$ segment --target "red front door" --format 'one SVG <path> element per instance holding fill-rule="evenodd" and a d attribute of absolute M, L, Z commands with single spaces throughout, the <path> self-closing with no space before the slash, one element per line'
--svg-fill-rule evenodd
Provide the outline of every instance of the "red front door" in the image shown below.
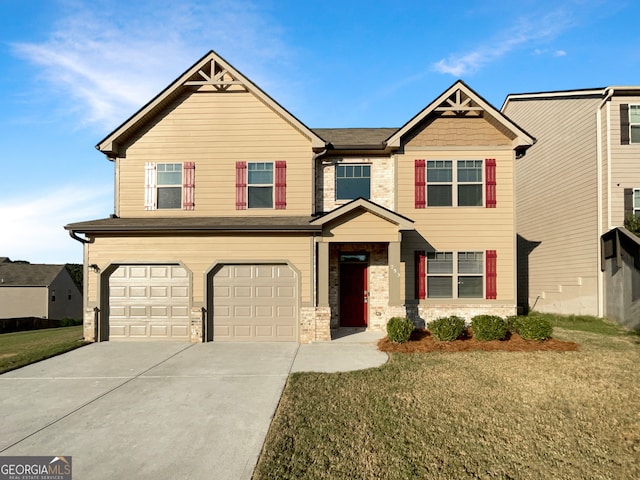
<path fill-rule="evenodd" d="M 367 327 L 368 300 L 367 283 L 367 263 L 342 263 L 340 266 L 340 325 L 343 327 Z"/>

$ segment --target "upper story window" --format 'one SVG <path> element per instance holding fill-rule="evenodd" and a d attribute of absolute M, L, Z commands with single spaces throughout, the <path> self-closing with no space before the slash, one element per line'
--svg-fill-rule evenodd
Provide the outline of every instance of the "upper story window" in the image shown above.
<path fill-rule="evenodd" d="M 633 213 L 636 217 L 640 217 L 640 188 L 636 188 L 638 189 L 633 189 Z"/>
<path fill-rule="evenodd" d="M 145 167 L 145 198 L 144 204 L 145 210 L 173 209 L 194 210 L 195 175 L 195 162 L 173 163 L 166 163 L 146 162 Z"/>
<path fill-rule="evenodd" d="M 255 209 L 268 209 L 272 208 L 279 209 L 286 209 L 286 161 L 264 162 L 253 162 L 237 161 L 235 166 L 236 180 L 236 210 Z"/>
<path fill-rule="evenodd" d="M 361 197 L 366 199 L 370 199 L 371 191 L 371 166 L 359 164 L 343 164 L 336 166 L 336 179 L 335 192 L 336 200 L 352 200 Z"/>
<path fill-rule="evenodd" d="M 159 163 L 157 166 L 157 209 L 177 209 L 182 207 L 182 163 Z"/>
<path fill-rule="evenodd" d="M 483 160 L 475 160 L 428 160 L 426 164 L 426 206 L 430 207 L 443 206 L 483 206 Z"/>
<path fill-rule="evenodd" d="M 640 105 L 629 105 L 629 114 L 630 136 L 630 143 L 640 143 Z"/>
<path fill-rule="evenodd" d="M 247 163 L 248 171 L 247 187 L 248 193 L 248 208 L 273 208 L 274 178 L 274 172 L 273 163 L 268 162 Z"/>

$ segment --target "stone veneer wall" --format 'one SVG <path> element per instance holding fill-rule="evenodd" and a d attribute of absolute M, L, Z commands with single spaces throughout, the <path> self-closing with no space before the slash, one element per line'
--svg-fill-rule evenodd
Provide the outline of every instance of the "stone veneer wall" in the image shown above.
<path fill-rule="evenodd" d="M 388 285 L 389 287 L 388 249 L 388 244 L 384 243 L 358 244 L 343 244 L 338 243 L 330 245 L 329 260 L 330 265 L 329 276 L 329 303 L 331 311 L 331 329 L 340 327 L 339 311 L 340 299 L 339 258 L 340 253 L 365 252 L 369 254 L 368 284 L 369 294 L 369 328 L 377 327 L 383 322 L 385 326 L 388 319 L 385 312 L 388 307 L 389 299 Z"/>
<path fill-rule="evenodd" d="M 308 343 L 316 341 L 331 341 L 330 324 L 331 311 L 329 307 L 304 307 L 300 309 L 299 340 L 300 343 Z"/>
<path fill-rule="evenodd" d="M 331 158 L 323 159 L 320 168 L 316 168 L 316 201 L 321 202 L 320 211 L 329 212 L 349 201 L 335 201 L 335 167 L 337 163 L 348 164 L 371 164 L 371 196 L 370 200 L 390 210 L 394 210 L 394 193 L 395 163 L 391 157 L 373 157 L 371 158 Z"/>
<path fill-rule="evenodd" d="M 507 305 L 474 304 L 467 305 L 440 304 L 436 305 L 414 305 L 407 308 L 409 318 L 413 320 L 415 325 L 420 328 L 424 328 L 425 324 L 438 318 L 455 315 L 465 319 L 466 323 L 470 323 L 472 318 L 477 315 L 496 315 L 505 318 L 516 314 L 517 309 L 515 304 Z"/>

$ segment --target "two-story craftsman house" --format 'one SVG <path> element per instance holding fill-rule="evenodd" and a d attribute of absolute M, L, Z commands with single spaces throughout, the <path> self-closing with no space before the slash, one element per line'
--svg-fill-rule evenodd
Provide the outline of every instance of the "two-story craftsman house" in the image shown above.
<path fill-rule="evenodd" d="M 89 339 L 183 339 L 187 341 L 311 341 L 331 339 L 331 329 L 343 326 L 383 329 L 390 317 L 408 315 L 419 323 L 452 313 L 468 318 L 478 313 L 514 314 L 516 310 L 514 163 L 535 140 L 459 80 L 400 128 L 310 129 L 214 52 L 210 52 L 96 146 L 115 166 L 115 213 L 109 218 L 66 225 L 71 235 L 84 243 L 85 275 L 85 336 Z"/>

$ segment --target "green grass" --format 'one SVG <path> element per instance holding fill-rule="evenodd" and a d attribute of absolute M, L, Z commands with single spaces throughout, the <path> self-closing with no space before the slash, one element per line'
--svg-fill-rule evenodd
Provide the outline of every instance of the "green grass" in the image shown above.
<path fill-rule="evenodd" d="M 85 345 L 82 336 L 82 326 L 66 327 L 0 334 L 0 374 L 47 358 L 48 358 Z"/>
<path fill-rule="evenodd" d="M 329 374 L 308 373 L 294 374 L 289 378 L 254 474 L 254 479 L 439 479 L 446 478 L 557 479 L 640 479 L 640 416 L 636 413 L 640 399 L 640 347 L 633 336 L 596 333 L 559 327 L 553 334 L 557 339 L 577 341 L 582 346 L 578 352 L 491 352 L 391 354 L 389 362 L 380 368 L 354 372 Z"/>
<path fill-rule="evenodd" d="M 565 329 L 595 333 L 604 335 L 615 336 L 627 334 L 637 334 L 637 332 L 629 332 L 620 326 L 597 317 L 585 315 L 562 315 L 538 312 L 533 311 L 528 315 L 544 318 L 551 322 L 554 328 L 557 327 Z"/>

